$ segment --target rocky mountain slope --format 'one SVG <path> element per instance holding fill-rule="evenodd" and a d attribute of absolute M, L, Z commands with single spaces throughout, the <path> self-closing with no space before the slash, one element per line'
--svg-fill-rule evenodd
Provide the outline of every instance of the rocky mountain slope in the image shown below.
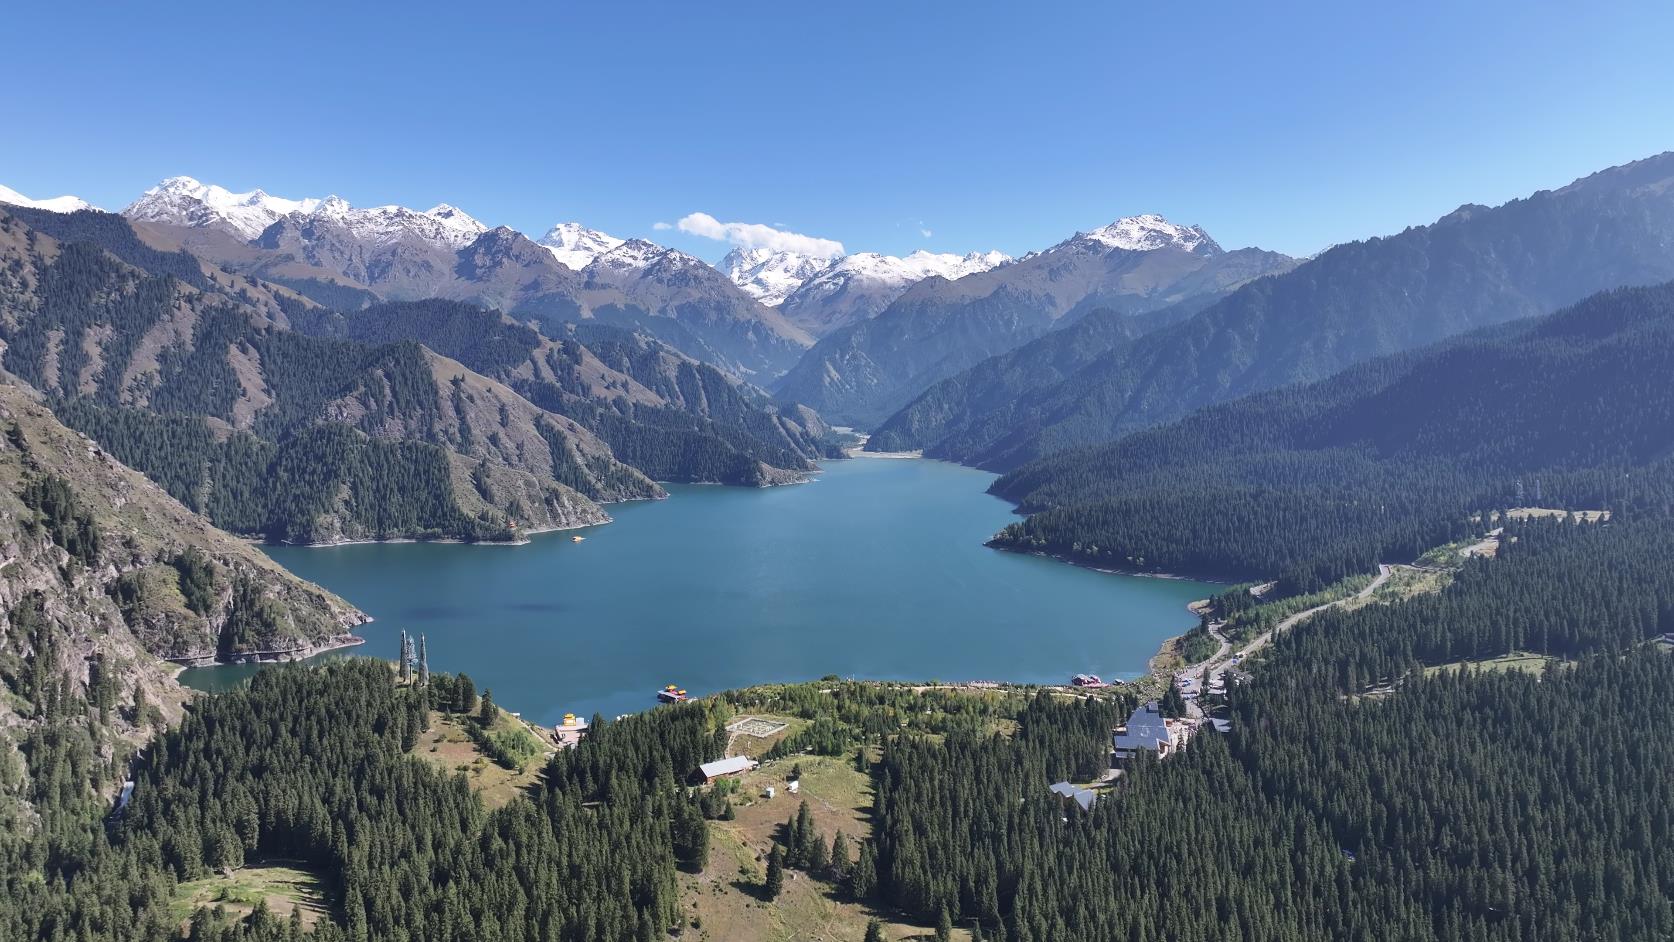
<path fill-rule="evenodd" d="M 459 302 L 431 301 L 382 304 L 349 314 L 326 312 L 296 318 L 308 332 L 373 344 L 415 340 L 503 383 L 539 407 L 574 420 L 609 444 L 616 456 L 658 480 L 763 485 L 801 479 L 816 459 L 836 455 L 829 430 L 807 411 L 778 405 L 758 390 L 706 364 L 694 360 L 643 333 L 595 324 L 570 325 L 555 341 L 500 314 Z"/>
<path fill-rule="evenodd" d="M 20 213 L 0 218 L 0 314 L 6 366 L 60 402 L 61 415 L 106 443 L 118 456 L 163 482 L 173 495 L 231 529 L 304 542 L 392 536 L 452 536 L 503 540 L 531 530 L 606 521 L 596 502 L 659 495 L 657 485 L 613 457 L 608 446 L 572 420 L 538 408 L 507 387 L 414 343 L 371 345 L 315 338 L 287 329 L 290 317 L 308 311 L 308 303 L 279 289 L 198 266 L 190 255 L 158 252 L 135 240 L 109 243 L 148 270 L 118 258 L 92 241 L 60 241 L 26 225 Z M 125 222 L 102 214 L 39 215 L 33 221 L 70 237 L 119 235 Z"/>
<path fill-rule="evenodd" d="M 1145 314 L 1178 305 L 1202 305 L 1251 280 L 1293 266 L 1294 259 L 1257 249 L 1224 251 L 1200 229 L 1175 225 L 1156 215 L 1124 219 L 1008 264 L 953 280 L 933 276 L 913 285 L 874 318 L 849 325 L 823 337 L 774 388 L 782 397 L 806 403 L 834 422 L 872 428 L 935 383 L 992 356 L 1011 350 L 1095 309 L 1107 309 L 1123 315 Z"/>
<path fill-rule="evenodd" d="M 1549 312 L 1596 291 L 1626 285 L 1655 283 L 1674 277 L 1674 152 L 1619 167 L 1494 208 L 1467 205 L 1428 226 L 1332 248 L 1287 273 L 1252 282 L 1174 326 L 1139 337 L 1074 335 L 1043 340 L 935 387 L 878 428 L 877 447 L 925 448 L 932 455 L 1002 470 L 1064 447 L 1101 441 L 1243 394 L 1321 377 L 1360 360 L 1415 347 L 1474 328 Z M 1031 363 L 1062 354 L 1063 369 L 1041 374 Z"/>

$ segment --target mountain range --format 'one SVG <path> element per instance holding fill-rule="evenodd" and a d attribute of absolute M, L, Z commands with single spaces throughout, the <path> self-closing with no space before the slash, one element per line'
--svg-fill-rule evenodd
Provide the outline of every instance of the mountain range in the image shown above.
<path fill-rule="evenodd" d="M 1282 577 L 1286 591 L 1309 591 L 1385 561 L 1409 559 L 1474 531 L 1468 515 L 1486 508 L 1535 506 L 1605 508 L 1639 519 L 1666 513 L 1674 483 L 1674 394 L 1665 380 L 1674 364 L 1674 283 L 1603 292 L 1548 316 L 1513 321 L 1412 351 L 1360 363 L 1319 382 L 1247 396 L 1102 445 L 1058 451 L 1001 477 L 992 489 L 1033 515 L 1003 530 L 993 542 L 1005 548 L 1057 554 L 1096 565 L 1244 578 Z"/>
<path fill-rule="evenodd" d="M 161 249 L 183 248 L 226 269 L 284 286 L 331 308 L 346 309 L 384 300 L 401 301 L 446 298 L 499 309 L 556 330 L 558 324 L 595 320 L 646 331 L 688 354 L 744 377 L 773 377 L 783 372 L 813 340 L 804 332 L 746 294 L 722 274 L 693 256 L 640 240 L 619 240 L 575 224 L 558 224 L 538 243 L 507 227 L 490 228 L 445 203 L 422 212 L 397 206 L 355 208 L 340 198 L 282 199 L 257 190 L 238 194 L 182 176 L 163 181 L 122 211 L 146 238 Z"/>
<path fill-rule="evenodd" d="M 832 421 L 871 429 L 939 381 L 1046 334 L 1098 308 L 1133 317 L 1167 311 L 1166 316 L 1183 317 L 1244 283 L 1295 266 L 1293 258 L 1255 248 L 1225 251 L 1200 228 L 1177 225 L 1155 214 L 1122 219 L 1013 262 L 953 280 L 932 276 L 914 284 L 872 318 L 852 323 L 825 336 L 773 387 L 781 396 L 808 404 Z"/>
<path fill-rule="evenodd" d="M 1173 324 L 1147 333 L 1116 329 L 1103 322 L 1123 312 L 1102 312 L 938 383 L 878 426 L 869 446 L 889 450 L 922 448 L 930 455 L 1001 470 L 1066 447 L 1102 441 L 1249 393 L 1323 377 L 1356 362 L 1418 346 L 1482 326 L 1547 313 L 1599 290 L 1674 279 L 1674 152 L 1597 173 L 1553 191 L 1542 191 L 1499 207 L 1464 206 L 1428 226 L 1412 227 L 1396 235 L 1340 245 L 1274 276 L 1256 279 Z M 817 406 L 823 403 L 787 379 L 781 390 Z"/>
<path fill-rule="evenodd" d="M 230 530 L 301 542 L 395 536 L 506 539 L 528 530 L 605 522 L 599 502 L 662 495 L 642 470 L 617 459 L 612 446 L 631 451 L 661 479 L 759 485 L 797 480 L 835 447 L 813 414 L 780 405 L 730 375 L 688 358 L 647 336 L 594 325 L 585 343 L 574 330 L 558 342 L 498 314 L 455 302 L 446 313 L 401 318 L 381 304 L 345 315 L 329 311 L 283 287 L 227 271 L 186 252 L 155 249 L 123 216 L 7 208 L 0 212 L 4 366 L 53 400 L 61 418 L 98 439 L 118 458 L 152 476 L 182 502 Z M 438 350 L 481 364 L 491 377 Z"/>
<path fill-rule="evenodd" d="M 875 316 L 910 286 L 931 276 L 953 280 L 1010 263 L 1011 257 L 996 251 L 962 255 L 916 251 L 903 258 L 875 253 L 857 253 L 827 258 L 782 251 L 738 248 L 723 258 L 720 268 L 745 291 L 768 306 L 777 307 L 792 322 L 817 337 L 848 324 Z"/>

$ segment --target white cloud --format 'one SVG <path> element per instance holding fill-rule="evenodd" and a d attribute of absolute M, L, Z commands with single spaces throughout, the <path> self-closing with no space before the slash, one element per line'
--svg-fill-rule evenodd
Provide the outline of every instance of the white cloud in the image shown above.
<path fill-rule="evenodd" d="M 662 221 L 658 221 L 652 224 L 652 229 L 658 231 L 665 231 L 673 229 L 675 227 L 669 223 Z"/>
<path fill-rule="evenodd" d="M 745 248 L 763 248 L 775 251 L 787 251 L 817 257 L 835 257 L 845 254 L 841 242 L 786 231 L 762 224 L 731 222 L 723 223 L 707 213 L 698 212 L 687 215 L 678 221 L 679 230 L 689 234 L 725 242 Z"/>
<path fill-rule="evenodd" d="M 921 227 L 919 230 L 921 234 L 921 236 L 927 239 L 932 237 L 933 233 L 930 229 Z"/>

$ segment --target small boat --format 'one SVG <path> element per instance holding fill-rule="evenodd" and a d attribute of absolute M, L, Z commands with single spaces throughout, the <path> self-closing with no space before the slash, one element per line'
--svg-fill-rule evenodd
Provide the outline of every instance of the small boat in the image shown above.
<path fill-rule="evenodd" d="M 661 701 L 666 703 L 685 702 L 688 698 L 687 691 L 672 684 L 670 684 L 657 692 L 657 698 Z"/>
<path fill-rule="evenodd" d="M 571 537 L 573 543 L 579 543 L 584 541 L 585 537 L 579 535 L 575 535 Z"/>

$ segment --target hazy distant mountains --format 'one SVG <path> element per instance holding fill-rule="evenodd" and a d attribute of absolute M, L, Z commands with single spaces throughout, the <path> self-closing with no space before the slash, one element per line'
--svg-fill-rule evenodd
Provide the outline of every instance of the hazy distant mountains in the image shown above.
<path fill-rule="evenodd" d="M 1333 248 L 1283 274 L 1251 282 L 1181 322 L 1138 337 L 1091 318 L 937 384 L 876 429 L 874 448 L 922 448 L 936 456 L 1002 470 L 1065 447 L 1101 441 L 1248 393 L 1322 377 L 1361 360 L 1415 347 L 1474 328 L 1552 311 L 1599 290 L 1674 279 L 1674 157 L 1674 152 L 1601 172 L 1554 191 L 1543 191 L 1496 208 L 1468 205 L 1427 226 Z M 807 372 L 801 367 L 782 385 L 785 392 L 821 406 L 806 384 L 789 382 Z"/>
<path fill-rule="evenodd" d="M 1157 215 L 1127 217 L 1016 261 L 953 280 L 932 276 L 912 285 L 873 318 L 852 323 L 825 336 L 775 387 L 780 395 L 812 406 L 833 422 L 871 428 L 935 383 L 997 354 L 1005 353 L 1095 309 L 1108 309 L 1126 317 L 1181 306 L 1180 317 L 1255 278 L 1290 269 L 1296 261 L 1281 254 L 1252 248 L 1226 252 L 1199 228 L 1176 225 Z"/>

